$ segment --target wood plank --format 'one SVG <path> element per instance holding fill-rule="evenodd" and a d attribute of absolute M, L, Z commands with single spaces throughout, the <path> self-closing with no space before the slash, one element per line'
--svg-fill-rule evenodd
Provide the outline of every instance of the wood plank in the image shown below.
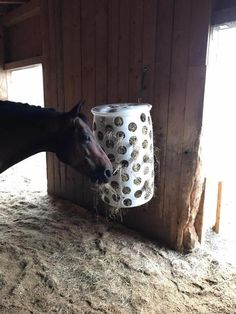
<path fill-rule="evenodd" d="M 221 210 L 222 200 L 222 191 L 223 183 L 221 180 L 219 183 L 218 181 L 218 185 L 217 202 L 216 215 L 216 219 L 215 224 L 212 229 L 213 229 L 214 232 L 219 233 L 220 227 Z"/>
<path fill-rule="evenodd" d="M 132 14 L 130 14 L 130 35 L 129 58 L 129 89 L 128 96 L 129 102 L 137 102 L 139 97 L 141 82 L 141 78 L 143 70 L 142 57 L 143 49 L 143 0 L 130 0 L 130 4 L 132 9 Z"/>
<path fill-rule="evenodd" d="M 211 11 L 211 1 L 199 0 L 197 4 L 195 0 L 192 0 L 192 10 L 190 30 L 190 36 L 188 60 L 188 65 L 186 89 L 186 98 L 183 125 L 184 129 L 182 141 L 181 165 L 181 169 L 179 185 L 179 197 L 178 208 L 179 212 L 178 225 L 178 236 L 177 245 L 179 250 L 183 246 L 187 249 L 194 247 L 197 237 L 194 227 L 194 223 L 199 207 L 200 198 L 202 191 L 202 183 L 200 179 L 199 149 L 202 121 L 205 82 L 206 70 L 206 57 Z M 199 19 L 201 19 L 201 23 L 199 26 Z"/>
<path fill-rule="evenodd" d="M 129 60 L 128 55 L 129 57 L 130 41 L 130 12 L 131 8 L 130 5 L 130 1 L 120 0 L 119 29 L 119 53 L 118 76 L 118 102 L 127 102 L 129 94 Z"/>
<path fill-rule="evenodd" d="M 7 88 L 7 75 L 3 68 L 4 66 L 4 31 L 2 25 L 0 25 L 0 99 L 2 100 L 6 100 L 8 95 Z"/>
<path fill-rule="evenodd" d="M 40 1 L 42 0 L 31 0 L 25 4 L 20 6 L 13 11 L 12 11 L 5 15 L 2 19 L 2 25 L 9 27 L 21 22 L 32 17 L 40 14 Z"/>
<path fill-rule="evenodd" d="M 163 222 L 167 229 L 167 233 L 170 238 L 171 245 L 176 246 L 178 217 L 178 209 L 179 189 L 181 168 L 182 152 L 182 144 L 184 129 L 183 125 L 186 99 L 186 89 L 187 79 L 189 38 L 190 34 L 189 31 L 191 19 L 191 2 L 186 0 L 180 0 L 175 3 L 174 14 L 172 57 L 171 80 L 169 106 L 166 150 L 165 179 L 164 202 L 164 211 Z"/>
<path fill-rule="evenodd" d="M 139 96 L 141 97 L 141 102 L 147 103 L 151 103 L 153 107 L 151 111 L 151 115 L 153 118 L 153 110 L 157 105 L 154 98 L 155 78 L 156 78 L 155 69 L 156 52 L 157 48 L 156 43 L 157 30 L 158 14 L 158 1 L 154 0 L 148 0 L 144 2 L 143 9 L 143 16 L 142 39 L 142 72 L 143 72 L 145 67 L 148 69 L 145 75 L 144 80 L 144 89 L 140 95 L 141 79 L 140 74 L 137 82 L 139 86 L 138 89 Z M 155 229 L 157 225 L 156 221 L 152 218 L 156 216 L 159 209 L 159 199 L 158 194 L 155 193 L 155 195 L 151 202 L 144 205 L 140 208 L 140 215 L 139 220 L 146 225 L 155 225 L 151 229 Z M 159 178 L 158 178 L 154 184 L 158 186 Z M 148 211 L 149 215 L 146 215 Z"/>
<path fill-rule="evenodd" d="M 55 32 L 56 64 L 57 87 L 57 110 L 60 112 L 64 112 L 65 110 L 64 84 L 64 63 L 62 62 L 63 58 L 63 49 L 62 26 L 62 0 L 58 0 L 54 3 L 55 25 Z M 55 173 L 55 179 L 58 175 L 58 193 L 62 194 L 65 189 L 66 185 L 65 178 L 65 164 L 62 162 L 55 156 L 58 169 L 58 173 Z"/>
<path fill-rule="evenodd" d="M 108 49 L 108 30 L 107 26 L 108 20 L 108 0 L 96 0 L 96 18 L 95 16 L 96 23 L 95 32 L 96 30 L 95 39 L 95 46 L 96 44 L 95 52 L 96 50 L 95 59 L 95 74 L 96 78 L 95 82 L 96 104 L 102 104 L 107 103 L 107 81 L 108 53 L 107 55 Z"/>
<path fill-rule="evenodd" d="M 42 55 L 42 45 L 41 30 L 40 26 L 41 22 L 39 14 L 37 15 L 10 27 L 5 27 L 5 62 L 7 63 L 27 59 L 34 57 L 38 57 Z"/>
<path fill-rule="evenodd" d="M 158 227 L 160 238 L 169 243 L 168 227 L 167 229 L 168 220 L 165 218 L 166 214 L 164 203 L 165 199 L 165 184 L 166 174 L 165 170 L 167 150 L 168 117 L 170 97 L 170 81 L 171 71 L 172 49 L 173 24 L 174 22 L 174 1 L 169 1 L 161 0 L 159 3 L 157 15 L 157 28 L 155 44 L 156 45 L 155 66 L 154 91 L 154 104 L 152 111 L 154 130 L 154 135 L 155 145 L 160 151 L 159 157 L 160 159 L 160 175 L 157 174 L 156 178 L 157 194 L 157 198 L 153 202 L 153 206 L 157 208 L 155 213 L 156 221 L 161 222 Z"/>
<path fill-rule="evenodd" d="M 58 66 L 57 62 L 58 58 L 58 45 L 56 32 L 57 32 L 58 23 L 56 13 L 56 6 L 55 0 L 50 0 L 52 1 L 48 1 L 49 19 L 50 48 L 51 60 L 52 69 L 51 67 L 51 73 L 53 80 L 53 91 L 51 100 L 53 104 L 53 107 L 57 110 L 59 110 L 58 97 L 58 71 L 57 66 Z M 53 155 L 54 171 L 54 189 L 55 187 L 54 193 L 57 195 L 61 195 L 61 180 L 60 165 L 59 161 L 55 155 L 54 153 Z"/>
<path fill-rule="evenodd" d="M 24 68 L 37 64 L 41 64 L 43 61 L 43 56 L 38 56 L 40 57 L 34 57 L 17 61 L 13 62 L 5 63 L 4 66 L 4 70 L 10 70 L 18 68 Z"/>
<path fill-rule="evenodd" d="M 0 23 L 0 70 L 3 70 L 5 58 L 4 53 L 4 29 L 2 25 Z"/>
<path fill-rule="evenodd" d="M 96 10 L 96 2 L 92 0 L 81 0 L 81 19 L 82 35 L 81 39 L 82 55 L 82 95 L 86 102 L 86 106 L 83 111 L 89 119 L 90 126 L 92 123 L 92 119 L 91 110 L 92 106 L 96 103 L 96 71 L 95 73 L 96 65 L 95 66 L 96 58 L 96 40 L 95 36 L 96 32 L 95 28 L 96 26 L 95 22 Z M 88 190 L 90 194 L 90 182 L 88 178 L 84 176 L 82 180 L 81 184 L 83 184 L 83 190 L 79 192 L 83 195 L 83 201 L 82 205 L 87 208 L 93 208 L 93 201 L 91 195 L 88 198 Z"/>
<path fill-rule="evenodd" d="M 137 82 L 138 95 L 141 96 L 141 102 L 148 103 L 152 104 L 153 108 L 157 105 L 154 101 L 155 72 L 155 66 L 156 44 L 157 26 L 158 2 L 155 0 L 147 0 L 144 4 L 142 9 L 143 13 L 141 20 L 143 20 L 142 27 L 141 36 L 142 34 L 141 46 L 142 52 L 139 54 L 142 55 L 142 61 L 141 74 L 146 66 L 148 69 L 144 79 L 144 89 L 140 95 L 141 80 L 142 78 L 139 72 Z M 153 215 L 157 212 L 159 208 L 158 199 L 155 195 L 152 201 L 144 205 L 138 210 L 140 213 L 138 219 L 147 225 L 150 225 L 150 216 L 154 217 Z M 150 213 L 147 217 L 147 210 Z M 152 108 L 151 114 L 152 116 L 153 110 Z"/>
<path fill-rule="evenodd" d="M 108 69 L 107 92 L 108 102 L 111 103 L 118 102 L 118 66 L 119 58 L 118 54 L 119 46 L 119 29 L 120 15 L 119 8 L 119 0 L 114 0 L 112 1 L 108 1 L 109 9 L 108 7 L 109 12 L 108 17 Z"/>
<path fill-rule="evenodd" d="M 68 111 L 81 99 L 83 98 L 82 93 L 81 64 L 81 17 L 81 1 L 75 0 L 71 1 L 69 5 L 65 0 L 63 2 L 63 51 L 64 75 L 65 97 L 65 110 Z M 81 204 L 83 199 L 83 195 L 82 176 L 80 175 L 68 166 L 65 166 L 65 190 L 64 192 L 67 198 L 77 202 Z"/>
<path fill-rule="evenodd" d="M 92 0 L 81 0 L 81 8 L 82 20 L 81 20 L 83 32 L 82 33 L 81 43 L 82 47 L 82 88 L 83 96 L 87 104 L 84 110 L 85 114 L 89 117 L 90 124 L 92 119 L 90 112 L 91 107 L 95 104 L 96 100 L 95 98 L 96 90 L 96 75 L 95 71 L 96 67 L 95 63 L 96 61 L 96 40 L 95 36 L 96 32 L 95 27 L 96 26 L 94 17 L 96 8 L 96 2 Z"/>
<path fill-rule="evenodd" d="M 189 66 L 204 66 L 207 64 L 206 59 L 209 35 L 210 33 L 210 22 L 209 22 L 211 15 L 211 0 L 200 0 L 197 4 L 195 0 L 191 0 L 193 7 L 192 12 L 191 37 L 189 49 Z M 201 16 L 201 23 L 198 22 Z"/>
<path fill-rule="evenodd" d="M 30 0 L 0 0 L 0 4 L 11 4 L 9 5 L 14 4 L 23 4 L 29 1 Z"/>
<path fill-rule="evenodd" d="M 45 107 L 53 107 L 56 109 L 55 92 L 56 94 L 56 80 L 54 68 L 54 59 L 52 55 L 53 50 L 51 48 L 51 44 L 53 48 L 53 45 L 50 25 L 49 22 L 49 9 L 47 0 L 41 0 L 41 12 L 42 24 L 41 28 L 42 32 L 42 36 L 43 60 L 44 60 L 43 65 L 44 92 L 45 103 Z M 54 166 L 55 166 L 54 161 L 54 155 L 51 153 L 47 153 L 47 174 L 48 194 L 55 194 L 55 179 L 54 175 L 55 171 Z"/>
<path fill-rule="evenodd" d="M 73 88 L 72 93 L 72 97 L 70 105 L 74 106 L 80 99 L 84 99 L 82 87 L 82 57 L 81 34 L 82 29 L 81 26 L 81 1 L 74 0 L 73 5 L 73 13 L 72 15 L 74 28 L 72 33 L 73 35 L 72 41 L 73 43 L 73 47 L 72 51 L 73 55 L 72 58 L 73 62 L 71 71 L 73 78 L 72 82 L 73 82 L 72 86 Z M 74 170 L 67 166 L 70 177 L 71 185 L 73 189 L 74 199 L 77 203 L 82 203 L 84 195 L 83 180 L 83 176 Z M 66 188 L 69 189 L 69 186 Z M 88 104 L 84 105 L 87 106 Z"/>
<path fill-rule="evenodd" d="M 72 108 L 73 100 L 73 91 L 75 83 L 74 80 L 75 77 L 74 72 L 76 70 L 73 63 L 74 59 L 74 47 L 75 43 L 74 38 L 74 23 L 77 23 L 74 19 L 74 13 L 77 9 L 73 6 L 75 1 L 71 1 L 69 6 L 67 1 L 62 1 L 62 21 L 63 25 L 62 29 L 63 33 L 63 58 L 64 74 L 65 110 L 68 111 Z M 70 200 L 75 200 L 76 198 L 74 192 L 74 186 L 73 173 L 69 167 L 65 165 L 65 185 L 62 190 L 61 195 Z M 70 84 L 67 83 L 70 82 Z"/>
<path fill-rule="evenodd" d="M 165 216 L 164 203 L 165 171 L 166 142 L 168 122 L 168 109 L 169 97 L 170 81 L 172 42 L 173 14 L 174 1 L 170 0 L 159 0 L 156 6 L 148 8 L 147 16 L 144 15 L 144 21 L 150 19 L 152 22 L 152 14 L 155 14 L 156 24 L 151 22 L 143 25 L 145 27 L 144 38 L 148 32 L 150 35 L 150 42 L 154 32 L 154 57 L 153 64 L 149 63 L 150 67 L 154 71 L 153 75 L 154 79 L 153 86 L 153 100 L 149 100 L 153 105 L 152 112 L 151 112 L 153 121 L 155 145 L 161 149 L 161 177 L 156 179 L 156 195 L 147 206 L 131 209 L 124 218 L 126 223 L 134 228 L 142 231 L 156 239 L 162 240 L 166 243 L 170 244 L 170 241 L 167 227 L 169 223 Z M 152 52 L 146 52 L 151 61 L 153 57 Z M 151 99 L 151 90 L 150 93 L 149 99 Z M 156 5 L 154 1 L 152 5 Z M 144 48 L 149 49 L 149 46 Z M 143 57 L 146 57 L 145 52 Z"/>
<path fill-rule="evenodd" d="M 142 48 L 142 67 L 147 67 L 148 71 L 145 77 L 144 86 L 145 90 L 143 92 L 143 102 L 147 103 L 151 103 L 154 107 L 158 105 L 154 101 L 154 94 L 155 72 L 155 63 L 156 41 L 155 43 L 157 28 L 157 16 L 158 2 L 155 0 L 146 0 L 143 9 L 143 29 L 142 34 L 143 38 L 142 43 L 143 41 Z"/>

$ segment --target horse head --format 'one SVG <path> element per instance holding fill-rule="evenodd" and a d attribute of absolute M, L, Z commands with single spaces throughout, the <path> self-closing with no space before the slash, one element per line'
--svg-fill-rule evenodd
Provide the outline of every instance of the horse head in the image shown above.
<path fill-rule="evenodd" d="M 59 159 L 79 172 L 84 174 L 91 178 L 92 182 L 106 183 L 112 175 L 112 165 L 106 154 L 96 140 L 87 122 L 87 119 L 85 115 L 81 113 L 81 108 L 84 102 L 80 101 L 72 110 L 64 114 L 64 120 L 66 127 L 56 153 Z"/>

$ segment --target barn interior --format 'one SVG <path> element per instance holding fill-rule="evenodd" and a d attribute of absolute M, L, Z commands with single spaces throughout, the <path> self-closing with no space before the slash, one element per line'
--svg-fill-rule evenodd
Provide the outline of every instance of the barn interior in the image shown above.
<path fill-rule="evenodd" d="M 209 150 L 209 144 L 215 137 L 206 137 L 214 131 L 209 127 L 216 118 L 216 111 L 221 118 L 227 105 L 221 102 L 231 103 L 227 88 L 220 97 L 214 94 L 215 89 L 223 90 L 222 85 L 226 79 L 221 72 L 211 72 L 209 57 L 220 54 L 218 48 L 211 54 L 213 33 L 226 29 L 234 29 L 236 18 L 236 5 L 234 0 L 53 0 L 0 1 L 0 100 L 10 99 L 53 108 L 61 112 L 68 111 L 81 99 L 87 100 L 83 110 L 92 126 L 91 108 L 100 104 L 129 102 L 136 103 L 142 93 L 142 102 L 152 104 L 152 116 L 157 163 L 155 182 L 156 192 L 152 200 L 143 206 L 113 212 L 101 202 L 97 203 L 96 190 L 89 180 L 61 162 L 52 153 L 16 165 L 0 175 L 0 313 L 222 313 L 235 313 L 236 303 L 236 262 L 234 254 L 236 240 L 234 236 L 235 220 L 234 210 L 236 205 L 233 190 L 233 161 L 228 171 L 231 175 L 231 183 L 217 173 L 222 160 L 224 153 L 229 147 L 235 139 L 227 140 L 228 134 L 217 133 L 219 151 Z M 41 82 L 31 76 L 21 77 L 14 85 L 11 73 L 37 69 L 41 69 Z M 227 235 L 223 231 L 224 197 L 230 190 L 230 227 L 226 225 Z M 223 76 L 218 86 L 212 83 L 214 76 Z M 216 163 L 213 176 L 207 172 L 215 159 Z M 227 112 L 225 126 L 233 116 L 233 112 Z M 20 80 L 27 89 L 16 91 Z M 235 152 L 230 148 L 230 160 Z M 231 77 L 226 85 L 234 84 Z M 217 160 L 214 153 L 220 156 Z"/>

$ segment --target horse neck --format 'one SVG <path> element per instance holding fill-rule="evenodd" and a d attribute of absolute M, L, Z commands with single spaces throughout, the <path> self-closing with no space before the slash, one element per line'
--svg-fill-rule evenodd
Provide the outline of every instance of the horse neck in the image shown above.
<path fill-rule="evenodd" d="M 51 112 L 47 109 L 43 109 L 39 108 L 40 113 L 35 112 L 32 114 L 21 114 L 19 117 L 13 113 L 13 116 L 8 114 L 4 117 L 3 111 L 1 112 L 0 125 L 0 173 L 15 164 L 34 154 L 45 151 L 50 152 L 55 152 L 61 137 L 62 114 L 55 112 Z"/>

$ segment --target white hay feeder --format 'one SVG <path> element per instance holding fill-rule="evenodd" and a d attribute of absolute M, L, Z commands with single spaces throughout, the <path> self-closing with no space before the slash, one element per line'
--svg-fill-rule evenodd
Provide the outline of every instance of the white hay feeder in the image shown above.
<path fill-rule="evenodd" d="M 108 156 L 112 163 L 114 171 L 113 175 L 109 183 L 101 187 L 100 192 L 102 200 L 111 206 L 118 208 L 128 208 L 138 206 L 150 201 L 154 193 L 154 163 L 153 140 L 153 130 L 150 112 L 152 106 L 148 104 L 123 103 L 125 104 L 113 104 L 94 107 L 92 111 L 94 118 L 93 126 L 94 134 L 96 138 Z"/>

